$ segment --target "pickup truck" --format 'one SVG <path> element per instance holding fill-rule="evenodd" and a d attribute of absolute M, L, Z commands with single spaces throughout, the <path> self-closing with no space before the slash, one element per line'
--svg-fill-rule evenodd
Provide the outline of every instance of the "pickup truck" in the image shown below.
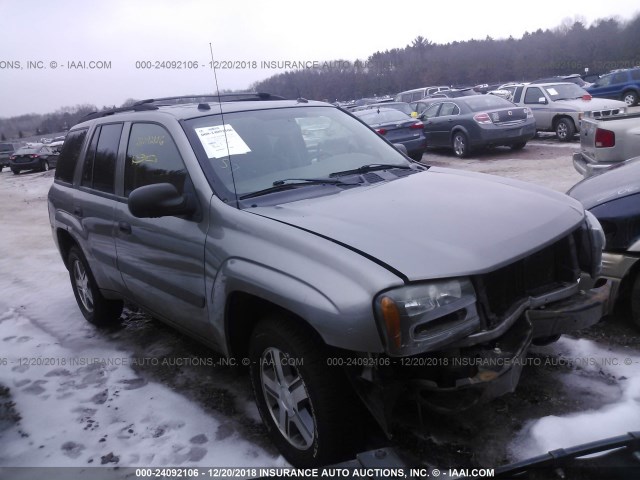
<path fill-rule="evenodd" d="M 582 129 L 580 137 L 581 143 L 581 150 L 573 155 L 574 168 L 581 174 L 586 177 L 590 176 L 608 169 L 633 157 L 640 156 L 640 112 L 609 117 L 594 118 L 586 117 L 582 119 Z"/>
<path fill-rule="evenodd" d="M 580 132 L 580 123 L 583 116 L 602 117 L 626 113 L 626 102 L 614 100 L 593 98 L 582 88 L 572 83 L 558 82 L 554 83 L 510 85 L 501 89 L 511 92 L 511 101 L 519 106 L 527 106 L 532 110 L 538 131 L 544 131 L 555 132 L 558 138 L 562 142 L 570 141 L 576 133 Z"/>

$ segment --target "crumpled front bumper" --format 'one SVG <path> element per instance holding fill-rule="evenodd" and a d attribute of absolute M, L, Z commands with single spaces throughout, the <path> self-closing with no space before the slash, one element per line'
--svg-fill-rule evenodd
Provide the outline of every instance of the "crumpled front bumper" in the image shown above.
<path fill-rule="evenodd" d="M 363 391 L 361 382 L 355 382 L 356 389 L 367 405 L 377 391 L 381 394 L 375 401 L 374 414 L 384 427 L 389 425 L 391 412 L 397 401 L 411 398 L 432 411 L 453 412 L 464 410 L 474 405 L 486 402 L 516 389 L 523 368 L 527 361 L 527 349 L 537 339 L 545 339 L 592 326 L 600 320 L 605 313 L 610 291 L 610 282 L 601 286 L 587 291 L 578 291 L 567 298 L 544 303 L 537 299 L 530 300 L 529 305 L 539 305 L 525 310 L 518 309 L 507 321 L 511 323 L 506 330 L 495 328 L 495 335 L 486 332 L 478 337 L 482 342 L 472 345 L 459 345 L 436 352 L 393 360 L 391 366 L 378 372 L 377 378 L 371 378 L 373 385 Z"/>

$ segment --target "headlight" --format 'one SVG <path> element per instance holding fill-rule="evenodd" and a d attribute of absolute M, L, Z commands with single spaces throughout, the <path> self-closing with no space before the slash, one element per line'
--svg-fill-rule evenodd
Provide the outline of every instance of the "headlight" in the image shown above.
<path fill-rule="evenodd" d="M 452 279 L 407 286 L 381 293 L 376 298 L 374 304 L 378 321 L 385 336 L 387 351 L 390 355 L 412 355 L 435 349 L 470 334 L 478 328 L 480 323 L 475 304 L 476 298 L 472 283 L 467 279 Z"/>
<path fill-rule="evenodd" d="M 595 279 L 601 271 L 602 251 L 605 245 L 605 236 L 604 231 L 600 223 L 594 215 L 589 211 L 585 211 L 587 223 L 589 230 L 589 235 L 591 247 L 591 262 L 589 274 Z"/>

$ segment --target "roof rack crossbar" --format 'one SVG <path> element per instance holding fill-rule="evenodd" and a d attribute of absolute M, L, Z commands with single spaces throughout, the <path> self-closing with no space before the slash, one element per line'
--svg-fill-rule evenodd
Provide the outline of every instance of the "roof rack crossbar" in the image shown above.
<path fill-rule="evenodd" d="M 158 108 L 157 106 L 148 104 L 139 104 L 137 103 L 131 106 L 108 109 L 89 113 L 80 119 L 82 121 L 86 121 L 94 119 L 99 118 L 105 117 L 117 113 L 131 111 L 142 111 L 157 110 Z"/>
<path fill-rule="evenodd" d="M 142 105 L 155 104 L 168 105 L 184 103 L 188 100 L 188 103 L 219 102 L 228 101 L 244 101 L 267 100 L 284 100 L 283 97 L 261 92 L 244 92 L 242 93 L 214 94 L 187 95 L 147 99 L 139 101 L 134 105 Z"/>

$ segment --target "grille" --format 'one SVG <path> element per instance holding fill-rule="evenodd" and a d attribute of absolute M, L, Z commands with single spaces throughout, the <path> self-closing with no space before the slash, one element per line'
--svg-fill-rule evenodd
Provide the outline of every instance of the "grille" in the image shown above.
<path fill-rule="evenodd" d="M 570 234 L 557 242 L 526 257 L 492 272 L 478 276 L 473 279 L 477 294 L 481 312 L 488 327 L 492 328 L 501 322 L 509 311 L 530 296 L 539 296 L 575 282 L 578 277 L 579 273 L 574 234 Z"/>
<path fill-rule="evenodd" d="M 620 109 L 611 109 L 609 110 L 594 111 L 590 114 L 595 118 L 600 118 L 598 117 L 617 115 L 623 113 Z"/>

